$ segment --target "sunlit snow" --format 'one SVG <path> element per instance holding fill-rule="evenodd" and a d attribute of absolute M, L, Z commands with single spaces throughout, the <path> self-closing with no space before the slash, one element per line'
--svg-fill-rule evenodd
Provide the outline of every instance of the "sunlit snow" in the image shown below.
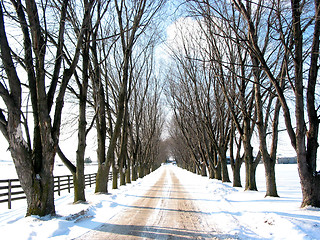
<path fill-rule="evenodd" d="M 293 164 L 287 165 L 277 164 L 276 170 L 279 198 L 265 198 L 264 167 L 260 164 L 257 170 L 257 178 L 258 192 L 246 191 L 241 188 L 233 188 L 231 183 L 225 183 L 196 175 L 172 165 L 166 165 L 147 176 L 131 184 L 122 187 L 118 190 L 111 190 L 109 195 L 99 194 L 94 194 L 94 188 L 86 188 L 87 204 L 72 204 L 73 196 L 66 191 L 62 197 L 56 197 L 56 206 L 57 216 L 53 217 L 48 216 L 41 218 L 34 216 L 24 218 L 25 204 L 24 200 L 13 202 L 13 209 L 8 210 L 5 203 L 0 204 L 0 230 L 2 234 L 2 239 L 73 239 L 97 227 L 110 219 L 137 199 L 132 196 L 143 194 L 152 186 L 161 175 L 165 168 L 173 168 L 181 183 L 191 189 L 190 196 L 194 201 L 198 208 L 210 215 L 210 223 L 223 234 L 243 239 L 320 239 L 320 209 L 310 208 L 300 210 L 301 194 L 297 169 L 297 165 Z M 5 171 L 2 165 L 0 171 Z M 245 174 L 242 170 L 242 179 Z M 230 178 L 232 172 L 229 168 Z"/>

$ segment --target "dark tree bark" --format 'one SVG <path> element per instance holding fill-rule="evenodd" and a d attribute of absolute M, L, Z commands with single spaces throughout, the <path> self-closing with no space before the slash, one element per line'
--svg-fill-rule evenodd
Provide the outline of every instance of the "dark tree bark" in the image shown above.
<path fill-rule="evenodd" d="M 120 180 L 120 186 L 126 184 L 127 159 L 128 145 L 128 102 L 126 102 L 125 110 L 124 121 L 122 128 L 121 144 L 119 158 L 119 162 Z M 130 176 L 129 174 L 129 178 L 130 180 Z"/>
<path fill-rule="evenodd" d="M 108 97 L 104 96 L 107 94 L 107 87 L 108 80 L 106 80 L 104 85 L 101 70 L 101 65 L 99 64 L 98 43 L 97 39 L 98 37 L 98 30 L 99 30 L 98 26 L 92 34 L 92 46 L 90 49 L 92 53 L 92 61 L 93 69 L 94 73 L 92 79 L 91 77 L 92 82 L 94 103 L 96 118 L 97 144 L 97 153 L 98 169 L 97 173 L 96 182 L 95 193 L 99 192 L 106 193 L 108 192 L 107 186 L 108 182 L 110 163 L 106 162 L 106 142 L 107 134 L 106 109 L 109 109 L 108 101 Z M 101 19 L 101 6 L 99 1 L 97 13 L 99 18 L 97 19 Z M 108 56 L 104 48 L 102 52 L 104 58 Z M 113 128 L 111 121 L 108 126 L 111 132 Z"/>
<path fill-rule="evenodd" d="M 309 120 L 309 128 L 307 132 L 304 111 L 304 105 L 303 66 L 304 62 L 303 55 L 303 39 L 301 21 L 301 3 L 297 0 L 291 0 L 292 9 L 293 31 L 295 53 L 294 57 L 295 79 L 295 86 L 296 106 L 295 110 L 296 120 L 296 148 L 299 173 L 303 197 L 301 207 L 309 206 L 320 207 L 320 174 L 316 171 L 316 167 L 318 142 L 318 138 L 319 120 L 317 114 L 317 109 L 315 105 L 315 91 L 319 68 L 318 63 L 319 55 L 320 17 L 319 19 L 320 4 L 319 0 L 314 0 L 315 14 L 313 40 L 311 50 L 311 59 L 308 79 L 307 94 L 307 109 Z"/>
<path fill-rule="evenodd" d="M 240 173 L 240 169 L 243 161 L 241 155 L 240 157 L 241 145 L 242 141 L 240 137 L 239 139 L 239 143 L 236 143 L 237 147 L 237 150 L 236 157 L 234 157 L 234 142 L 238 141 L 235 138 L 235 130 L 234 123 L 232 123 L 230 135 L 230 164 L 232 169 L 233 175 L 233 187 L 242 187 Z"/>
<path fill-rule="evenodd" d="M 82 66 L 83 64 L 82 73 L 83 77 L 81 86 L 79 83 L 80 92 L 79 107 L 79 114 L 78 137 L 78 148 L 76 154 L 76 171 L 73 175 L 74 181 L 74 202 L 82 201 L 86 201 L 85 194 L 85 182 L 84 167 L 84 163 L 86 144 L 86 137 L 87 133 L 86 124 L 87 126 L 86 117 L 86 110 L 87 98 L 89 75 L 88 77 L 89 61 L 89 35 L 87 29 L 84 45 L 83 51 Z"/>

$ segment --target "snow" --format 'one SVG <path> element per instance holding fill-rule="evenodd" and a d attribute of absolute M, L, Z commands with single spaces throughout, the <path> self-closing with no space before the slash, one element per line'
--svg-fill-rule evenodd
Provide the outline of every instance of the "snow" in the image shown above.
<path fill-rule="evenodd" d="M 0 179 L 17 179 L 18 177 L 15 169 L 14 164 L 12 160 L 0 160 Z M 58 164 L 54 166 L 54 176 L 60 176 L 67 175 L 71 175 L 71 172 L 62 164 Z M 85 174 L 96 173 L 98 168 L 98 165 L 96 164 L 85 164 Z"/>
<path fill-rule="evenodd" d="M 218 229 L 228 234 L 239 236 L 240 239 L 320 239 L 320 209 L 302 209 L 299 207 L 301 203 L 301 192 L 297 168 L 296 164 L 284 165 L 280 164 L 276 166 L 276 173 L 278 188 L 278 192 L 281 198 L 265 198 L 264 166 L 260 164 L 257 170 L 257 184 L 259 191 L 245 191 L 241 188 L 233 188 L 231 184 L 196 176 L 198 182 L 191 178 L 191 175 L 187 172 L 183 173 L 184 178 L 182 182 L 197 185 L 199 189 L 194 196 L 200 199 L 209 199 L 213 202 L 209 204 L 205 202 L 199 204 L 200 209 L 205 212 L 209 212 L 212 216 L 212 224 L 216 225 Z M 245 174 L 242 170 L 242 178 Z M 203 196 L 198 195 L 203 193 Z"/>
<path fill-rule="evenodd" d="M 25 211 L 25 200 L 15 201 L 11 210 L 5 209 L 6 203 L 0 204 L 0 230 L 3 239 L 73 239 L 95 228 L 114 217 L 128 205 L 132 204 L 136 200 L 134 196 L 143 194 L 156 182 L 166 168 L 172 168 L 182 184 L 192 189 L 190 196 L 201 211 L 210 215 L 210 224 L 214 225 L 221 232 L 239 239 L 320 239 L 320 209 L 312 208 L 300 209 L 301 193 L 296 165 L 277 165 L 276 170 L 279 198 L 265 198 L 264 167 L 260 164 L 257 169 L 257 180 L 258 192 L 246 191 L 241 188 L 233 188 L 231 183 L 225 183 L 196 175 L 172 165 L 165 165 L 149 175 L 133 183 L 116 190 L 110 190 L 111 194 L 94 194 L 94 188 L 86 188 L 86 195 L 88 203 L 72 204 L 73 196 L 66 191 L 62 192 L 63 196 L 56 196 L 56 208 L 57 216 L 48 216 L 40 218 L 36 216 L 24 217 Z M 153 218 L 158 216 L 154 213 Z M 242 172 L 242 179 L 245 173 Z M 229 173 L 231 178 L 231 169 Z"/>

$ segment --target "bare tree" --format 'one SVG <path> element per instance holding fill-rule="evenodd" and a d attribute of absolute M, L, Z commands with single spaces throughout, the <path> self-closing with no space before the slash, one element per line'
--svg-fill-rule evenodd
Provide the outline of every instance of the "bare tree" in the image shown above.
<path fill-rule="evenodd" d="M 291 114 L 288 105 L 288 101 L 281 86 L 278 76 L 273 72 L 273 68 L 269 60 L 264 56 L 263 51 L 258 43 L 259 36 L 256 35 L 256 25 L 253 24 L 249 10 L 247 1 L 233 1 L 235 5 L 248 24 L 249 43 L 250 49 L 259 62 L 275 89 L 283 110 L 287 131 L 291 140 L 291 143 L 297 154 L 299 174 L 301 181 L 302 192 L 303 194 L 302 207 L 309 205 L 319 207 L 320 205 L 320 193 L 319 184 L 320 178 L 316 168 L 316 159 L 318 144 L 318 134 L 319 120 L 317 112 L 318 108 L 316 104 L 315 94 L 318 71 L 320 24 L 319 14 L 320 4 L 318 0 L 312 3 L 302 2 L 298 0 L 293 0 L 288 13 L 280 1 L 273 1 L 273 8 L 268 8 L 273 14 L 277 30 L 275 35 L 285 51 L 289 55 L 284 55 L 283 60 L 285 64 L 286 77 L 289 79 L 295 98 L 295 107 L 296 131 L 294 131 Z M 288 58 L 293 60 L 293 69 L 291 72 Z M 283 20 L 290 24 L 284 27 Z M 307 61 L 309 63 L 308 70 L 305 71 Z M 260 3 L 263 7 L 264 0 Z M 307 116 L 304 114 L 307 110 Z M 305 94 L 304 88 L 307 90 Z M 305 111 L 305 103 L 307 108 Z M 268 6 L 266 1 L 266 7 Z"/>
<path fill-rule="evenodd" d="M 258 156 L 261 156 L 265 165 L 267 192 L 266 196 L 277 196 L 274 167 L 276 159 L 277 139 L 277 131 L 280 106 L 278 102 L 273 106 L 275 96 L 273 87 L 265 81 L 266 75 L 262 73 L 260 65 L 257 59 L 250 50 L 250 46 L 247 45 L 248 39 L 257 39 L 257 34 L 260 34 L 263 39 L 260 43 L 264 55 L 270 45 L 270 35 L 272 31 L 271 23 L 272 19 L 272 15 L 264 11 L 263 4 L 259 4 L 251 11 L 251 3 L 247 2 L 248 13 L 252 13 L 252 25 L 257 26 L 266 18 L 270 24 L 263 25 L 256 31 L 254 36 L 248 37 L 247 28 L 245 22 L 233 6 L 223 2 L 215 4 L 215 1 L 192 1 L 196 3 L 192 8 L 194 12 L 200 12 L 201 16 L 205 17 L 205 22 L 207 26 L 208 39 L 214 43 L 209 45 L 213 47 L 214 51 L 210 60 L 221 65 L 218 74 L 228 71 L 235 77 L 234 79 L 240 78 L 243 84 L 237 84 L 233 86 L 243 86 L 247 85 L 248 89 L 252 89 L 251 99 L 256 111 L 257 125 L 259 133 L 260 147 Z M 247 180 L 253 179 L 258 161 L 246 161 L 246 168 Z M 274 108 L 274 113 L 272 123 L 272 137 L 270 154 L 268 151 L 266 139 L 270 115 Z M 272 58 L 272 66 L 284 66 L 279 57 Z M 241 136 L 246 131 L 242 131 L 239 127 L 240 125 L 236 123 L 237 128 Z M 224 91 L 226 95 L 233 96 L 228 99 L 236 99 L 236 96 Z M 248 112 L 244 114 L 244 123 L 248 121 Z M 284 68 L 282 67 L 278 77 L 283 77 Z M 229 105 L 234 117 L 234 107 L 230 103 Z M 224 48 L 229 50 L 225 54 L 220 55 Z M 234 169 L 233 159 L 232 155 L 232 168 Z M 225 40 L 215 40 L 223 37 Z M 244 75 L 246 69 L 250 71 Z M 246 144 L 244 142 L 244 148 L 247 149 Z M 282 89 L 285 83 L 281 83 Z M 241 112 L 246 108 L 242 107 Z M 233 148 L 230 154 L 233 155 Z M 266 33 L 262 37 L 262 32 Z M 221 89 L 226 89 L 223 85 Z M 279 49 L 275 44 L 276 50 Z M 219 80 L 224 79 L 220 77 Z M 237 66 L 243 66 L 238 68 Z"/>
<path fill-rule="evenodd" d="M 69 4 L 68 0 L 59 3 L 60 12 L 59 22 L 58 35 L 48 31 L 48 27 L 45 14 L 48 6 L 39 4 L 32 0 L 25 1 L 25 6 L 19 1 L 11 1 L 12 6 L 1 4 L 0 13 L 0 27 L 1 37 L 0 44 L 2 65 L 4 65 L 5 73 L 0 84 L 0 92 L 7 109 L 1 111 L 1 131 L 8 141 L 19 179 L 26 195 L 28 204 L 27 215 L 38 215 L 55 214 L 54 196 L 53 166 L 60 133 L 61 117 L 66 89 L 69 81 L 74 72 L 77 65 L 84 36 L 84 29 L 88 27 L 93 1 L 85 3 L 84 13 L 76 46 L 71 63 L 68 68 L 62 69 L 64 39 L 67 11 Z M 20 28 L 23 38 L 23 45 L 18 44 L 24 52 L 24 57 L 20 58 L 10 45 L 4 20 L 10 17 L 17 22 L 16 28 Z M 31 98 L 33 125 L 33 141 L 31 141 L 32 133 L 29 129 L 27 113 L 23 111 L 23 86 L 28 88 Z M 47 68 L 51 67 L 49 62 L 45 61 L 50 57 L 48 52 L 54 52 L 47 40 L 55 35 L 57 45 L 54 45 L 56 51 L 52 75 L 47 75 Z M 16 13 L 4 16 L 4 11 L 12 7 Z M 26 80 L 17 72 L 22 70 L 25 72 Z M 61 84 L 57 82 L 61 76 Z"/>
<path fill-rule="evenodd" d="M 186 148 L 186 146 L 185 141 L 180 129 L 175 120 L 175 118 L 172 118 L 170 123 L 170 127 L 169 129 L 170 133 L 170 137 L 169 141 L 170 145 L 170 151 L 176 162 L 178 166 L 187 170 L 191 172 L 196 173 L 196 164 L 190 156 L 192 156 L 192 154 L 189 149 L 190 148 Z"/>
<path fill-rule="evenodd" d="M 210 141 L 209 136 L 201 110 L 199 107 L 199 102 L 201 97 L 195 95 L 195 89 L 199 90 L 195 80 L 200 76 L 192 74 L 186 69 L 189 64 L 184 62 L 177 66 L 177 68 L 181 67 L 181 71 L 177 70 L 178 74 L 177 76 L 172 76 L 170 81 L 169 90 L 167 94 L 169 102 L 174 113 L 174 128 L 179 128 L 172 137 L 183 141 L 189 150 L 190 151 L 192 162 L 187 161 L 196 165 L 198 174 L 207 175 L 207 168 L 209 171 L 210 177 L 214 178 L 214 172 L 217 168 L 217 161 L 214 163 L 215 150 L 213 143 Z M 180 135 L 183 138 L 176 138 Z M 220 178 L 216 173 L 216 178 Z M 181 60 L 184 58 L 177 58 Z"/>
<path fill-rule="evenodd" d="M 127 99 L 130 80 L 130 59 L 131 59 L 134 46 L 137 40 L 145 31 L 154 16 L 163 5 L 164 1 L 161 0 L 157 1 L 150 1 L 144 0 L 131 2 L 129 1 L 122 1 L 114 0 L 114 9 L 116 13 L 117 24 L 119 31 L 119 39 L 121 47 L 120 55 L 121 59 L 120 65 L 121 72 L 119 76 L 119 93 L 116 100 L 116 113 L 112 133 L 110 130 L 110 139 L 105 161 L 101 162 L 99 165 L 97 176 L 96 192 L 107 192 L 107 185 L 106 176 L 108 173 L 111 166 L 113 166 L 114 171 L 117 166 L 115 160 L 115 153 L 119 136 L 120 136 L 123 119 L 125 115 L 125 106 Z"/>
<path fill-rule="evenodd" d="M 74 75 L 74 81 L 70 81 L 68 88 L 70 92 L 71 98 L 76 99 L 79 105 L 79 108 L 77 116 L 78 122 L 78 147 L 76 153 L 76 164 L 74 165 L 66 156 L 59 147 L 58 152 L 59 157 L 72 173 L 74 185 L 74 202 L 86 201 L 85 194 L 85 186 L 84 165 L 86 145 L 86 139 L 87 135 L 92 128 L 94 123 L 95 117 L 92 117 L 91 122 L 87 127 L 87 121 L 89 118 L 87 112 L 87 105 L 94 105 L 90 99 L 88 99 L 89 77 L 94 78 L 93 73 L 89 74 L 89 69 L 93 69 L 92 64 L 93 60 L 90 56 L 90 50 L 91 44 L 96 45 L 96 39 L 91 39 L 94 37 L 93 32 L 97 32 L 101 18 L 101 8 L 107 9 L 109 2 L 107 2 L 105 6 L 101 6 L 100 0 L 97 4 L 97 10 L 95 11 L 95 15 L 93 19 L 91 19 L 90 28 L 88 27 L 85 32 L 85 35 L 82 46 L 82 52 L 81 57 L 82 67 L 78 66 L 78 68 Z M 79 21 L 75 12 L 71 12 L 68 17 L 72 24 L 74 33 L 67 37 L 70 39 L 79 34 L 79 30 L 78 26 L 80 25 Z M 69 48 L 65 46 L 65 58 L 69 65 L 71 60 L 67 57 L 71 55 Z M 72 44 L 69 41 L 66 45 Z M 75 84 L 78 88 L 78 90 L 75 89 Z M 67 125 L 71 125 L 70 121 Z M 96 20 L 95 24 L 92 23 Z"/>

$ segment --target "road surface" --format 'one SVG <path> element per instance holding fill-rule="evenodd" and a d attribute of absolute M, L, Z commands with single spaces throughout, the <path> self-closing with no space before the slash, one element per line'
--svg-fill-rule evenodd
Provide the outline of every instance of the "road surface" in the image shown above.
<path fill-rule="evenodd" d="M 78 240 L 89 239 L 124 239 L 126 240 L 133 239 L 222 239 L 221 235 L 217 233 L 213 226 L 209 226 L 206 220 L 210 215 L 200 212 L 191 198 L 188 192 L 193 190 L 185 187 L 180 183 L 172 168 L 165 168 L 161 176 L 156 182 L 143 196 L 135 196 L 137 199 L 134 204 L 126 206 L 125 210 L 115 216 L 98 228 L 87 233 L 81 236 Z"/>

